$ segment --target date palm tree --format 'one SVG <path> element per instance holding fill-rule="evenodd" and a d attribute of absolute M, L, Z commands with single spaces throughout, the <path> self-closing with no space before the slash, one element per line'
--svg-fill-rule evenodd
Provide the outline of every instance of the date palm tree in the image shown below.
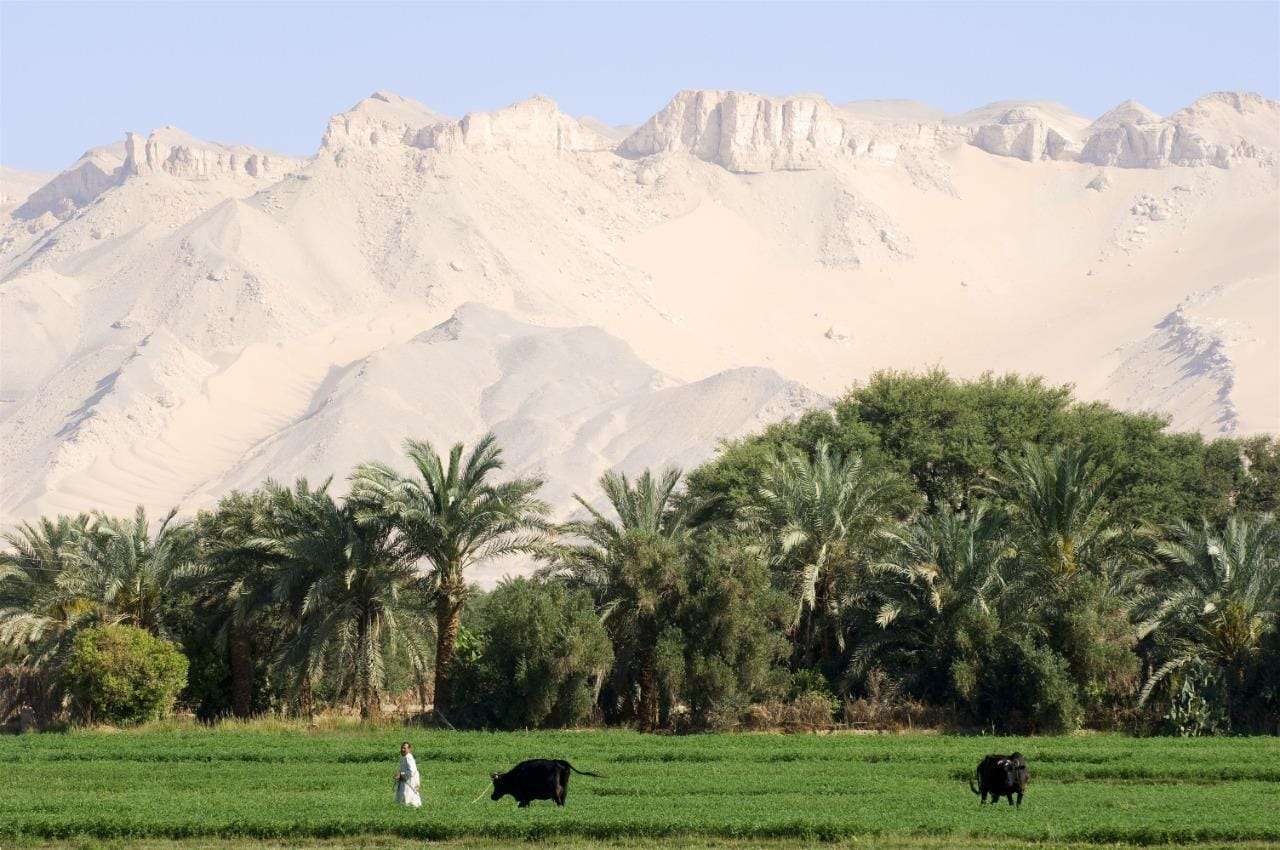
<path fill-rule="evenodd" d="M 81 535 L 79 545 L 72 550 L 71 560 L 78 573 L 78 592 L 101 605 L 110 621 L 132 625 L 162 636 L 165 632 L 165 616 L 174 578 L 196 558 L 196 538 L 189 523 L 175 522 L 176 508 L 162 518 L 153 536 L 145 509 L 139 506 L 131 519 L 96 513 Z"/>
<path fill-rule="evenodd" d="M 0 644 L 19 650 L 25 663 L 41 664 L 55 656 L 78 627 L 93 621 L 98 607 L 79 591 L 75 554 L 89 522 L 88 514 L 25 522 L 3 535 L 4 550 L 0 550 Z"/>
<path fill-rule="evenodd" d="M 222 498 L 213 510 L 201 512 L 194 521 L 199 544 L 198 558 L 182 575 L 182 585 L 192 590 L 220 641 L 225 641 L 230 668 L 232 713 L 241 719 L 251 714 L 254 683 L 254 629 L 263 626 L 274 609 L 274 596 L 282 557 L 268 545 L 264 546 L 260 541 L 273 539 L 269 494 L 263 489 L 249 493 L 234 492 Z"/>
<path fill-rule="evenodd" d="M 610 518 L 578 494 L 574 497 L 589 518 L 569 522 L 561 528 L 571 541 L 558 549 L 557 562 L 543 574 L 563 576 L 570 584 L 590 589 L 612 640 L 619 670 L 638 691 L 637 720 L 642 729 L 653 730 L 659 723 L 659 696 L 657 674 L 657 647 L 663 625 L 672 619 L 674 604 L 682 597 L 686 579 L 686 559 L 694 530 L 695 503 L 675 498 L 682 472 L 672 467 L 655 478 L 647 469 L 632 482 L 626 475 L 610 471 L 599 478 L 599 486 L 617 518 Z"/>
<path fill-rule="evenodd" d="M 908 489 L 904 481 L 894 474 L 869 467 L 858 454 L 843 457 L 820 442 L 812 457 L 798 452 L 774 458 L 757 487 L 753 503 L 744 514 L 765 540 L 773 568 L 779 573 L 795 598 L 792 632 L 797 658 L 816 650 L 822 663 L 832 664 L 845 646 L 839 617 L 844 600 L 858 592 L 863 571 L 884 541 L 883 534 L 905 507 Z"/>
<path fill-rule="evenodd" d="M 427 441 L 406 440 L 406 454 L 417 474 L 405 476 L 383 463 L 362 464 L 353 474 L 351 499 L 361 522 L 389 528 L 396 533 L 396 544 L 406 557 L 426 563 L 425 587 L 435 605 L 436 645 L 434 676 L 434 706 L 437 713 L 447 719 L 452 666 L 466 591 L 466 574 L 477 565 L 500 557 L 535 551 L 549 529 L 547 505 L 535 497 L 543 482 L 532 478 L 519 478 L 501 482 L 494 480 L 503 467 L 502 453 L 493 434 L 482 437 L 468 453 L 461 442 L 452 447 L 446 462 Z"/>
<path fill-rule="evenodd" d="M 950 668 L 966 625 L 982 618 L 995 616 L 1004 583 L 1000 569 L 1011 553 L 1004 515 L 980 503 L 963 514 L 945 506 L 939 513 L 923 515 L 910 524 L 888 534 L 893 549 L 885 561 L 874 566 L 881 603 L 875 620 L 884 633 L 860 643 L 854 657 L 854 671 L 863 673 L 891 655 L 901 668 L 918 672 L 935 698 L 945 699 L 950 689 Z"/>
<path fill-rule="evenodd" d="M 1118 520 L 1114 508 L 1113 477 L 1102 470 L 1086 447 L 1058 446 L 1050 450 L 1028 443 L 1021 453 L 1003 457 L 1003 472 L 998 478 L 997 490 L 1005 499 L 1019 552 L 1019 565 L 1030 574 L 1026 578 L 1048 585 L 1059 584 L 1082 572 L 1101 574 L 1108 573 L 1114 560 L 1132 551 L 1132 536 Z"/>
<path fill-rule="evenodd" d="M 265 488 L 268 503 L 267 536 L 250 542 L 253 550 L 277 563 L 276 599 L 288 610 L 290 624 L 283 660 L 294 672 L 299 689 L 329 673 L 341 692 L 352 696 L 366 720 L 379 714 L 387 659 L 398 654 L 419 669 L 423 664 L 431 626 L 420 614 L 421 604 L 415 592 L 420 580 L 412 559 L 395 546 L 389 524 L 359 520 L 354 504 L 337 502 L 328 492 L 329 481 L 314 489 L 302 478 L 290 489 L 269 481 Z"/>
<path fill-rule="evenodd" d="M 1166 540 L 1157 547 L 1157 554 L 1169 567 L 1171 578 L 1141 607 L 1140 635 L 1152 635 L 1166 660 L 1148 678 L 1140 692 L 1140 701 L 1145 702 L 1159 683 L 1174 672 L 1197 662 L 1206 665 L 1222 674 L 1228 718 L 1237 719 L 1241 707 L 1237 703 L 1248 669 L 1259 658 L 1266 635 L 1280 626 L 1280 524 L 1272 514 L 1253 517 L 1233 516 L 1217 529 L 1204 520 L 1197 524 L 1179 523 L 1170 528 Z"/>

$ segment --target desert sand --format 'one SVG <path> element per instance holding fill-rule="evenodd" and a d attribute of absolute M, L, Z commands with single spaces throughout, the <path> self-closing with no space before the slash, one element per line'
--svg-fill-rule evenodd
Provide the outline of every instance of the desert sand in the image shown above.
<path fill-rule="evenodd" d="M 605 469 L 699 463 L 720 441 L 822 404 L 878 369 L 941 366 L 960 376 L 1017 370 L 1076 385 L 1078 396 L 1169 415 L 1172 427 L 1216 436 L 1280 431 L 1280 104 L 1254 95 L 1215 93 L 1166 118 L 1129 101 L 1093 119 L 1048 102 L 1002 102 L 951 117 L 912 101 L 866 101 L 834 107 L 818 96 L 774 98 L 739 92 L 687 91 L 635 129 L 565 115 L 546 97 L 456 119 L 383 91 L 332 119 L 310 159 L 198 140 L 170 127 L 91 150 L 59 176 L 4 172 L 0 243 L 0 520 L 64 511 L 199 508 L 268 476 L 342 480 L 357 460 L 396 460 L 404 436 L 450 443 L 497 431 L 514 472 L 546 475 L 549 499 L 562 511 Z"/>

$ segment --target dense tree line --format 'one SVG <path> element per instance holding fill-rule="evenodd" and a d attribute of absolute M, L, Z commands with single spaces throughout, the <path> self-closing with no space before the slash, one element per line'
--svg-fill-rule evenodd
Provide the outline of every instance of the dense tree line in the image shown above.
<path fill-rule="evenodd" d="M 28 672 L 73 711 L 84 688 L 83 634 L 107 626 L 130 626 L 180 647 L 190 666 L 182 700 L 202 717 L 349 708 L 372 718 L 392 699 L 432 708 L 438 722 L 496 729 L 614 722 L 646 729 L 724 729 L 805 713 L 830 721 L 869 701 L 901 703 L 953 727 L 1049 733 L 1090 726 L 1165 733 L 1280 732 L 1280 445 L 1275 438 L 1219 439 L 1165 432 L 1162 419 L 1072 401 L 1069 389 L 1011 375 L 961 382 L 938 373 L 881 373 L 825 409 L 730 444 L 687 477 L 674 470 L 605 475 L 566 524 L 551 523 L 538 480 L 503 477 L 501 450 L 491 437 L 442 455 L 425 443 L 408 441 L 409 476 L 381 463 L 352 470 L 346 497 L 303 480 L 229 495 L 188 522 L 90 515 L 50 517 L 9 530 L 0 560 L 0 643 L 12 669 Z M 514 557 L 538 564 L 536 573 L 484 593 L 468 582 L 478 565 L 510 563 Z"/>

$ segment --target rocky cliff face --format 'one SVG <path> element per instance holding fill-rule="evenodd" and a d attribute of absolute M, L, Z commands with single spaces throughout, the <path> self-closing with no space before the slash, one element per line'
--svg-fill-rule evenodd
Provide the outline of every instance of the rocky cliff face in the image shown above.
<path fill-rule="evenodd" d="M 1099 165 L 1130 168 L 1160 168 L 1172 166 L 1213 166 L 1225 168 L 1241 158 L 1275 162 L 1275 151 L 1280 148 L 1280 104 L 1255 94 L 1227 92 L 1208 95 L 1165 119 L 1133 99 L 1124 102 L 1089 124 L 1060 105 L 1037 102 L 1023 103 L 1001 110 L 1006 104 L 993 104 L 950 120 L 968 129 L 970 144 L 997 155 L 1035 161 L 1044 159 L 1075 160 Z"/>
<path fill-rule="evenodd" d="M 297 167 L 298 161 L 244 146 L 228 146 L 201 141 L 173 127 L 163 127 L 144 139 L 139 133 L 127 133 L 125 144 L 125 159 L 121 174 L 125 176 L 165 173 L 182 179 L 203 180 L 222 178 L 257 180 L 262 179 L 278 179 Z"/>
<path fill-rule="evenodd" d="M 820 97 L 772 98 L 754 94 L 729 91 L 684 91 L 619 145 L 619 154 L 643 158 L 657 153 L 683 151 L 738 173 L 815 169 L 832 156 L 852 154 L 876 154 L 877 148 L 873 135 L 857 133 L 836 108 Z M 890 148 L 881 143 L 878 152 L 884 155 Z"/>
<path fill-rule="evenodd" d="M 469 113 L 459 121 L 438 123 L 420 128 L 408 141 L 414 147 L 446 151 L 462 149 L 489 150 L 501 149 L 514 150 L 587 151 L 609 150 L 614 146 L 613 142 L 575 119 L 561 112 L 553 101 L 544 97 L 536 97 L 493 112 Z"/>
<path fill-rule="evenodd" d="M 1230 167 L 1236 159 L 1274 160 L 1280 137 L 1280 104 L 1257 95 L 1244 93 L 1214 93 L 1164 119 L 1134 101 L 1127 101 L 1095 122 L 1079 158 L 1085 162 L 1131 168 L 1159 168 L 1173 165 Z"/>
<path fill-rule="evenodd" d="M 356 104 L 352 109 L 334 116 L 330 119 L 322 141 L 322 150 L 336 152 L 346 148 L 370 148 L 408 144 L 414 135 L 424 127 L 449 121 L 449 117 L 430 109 L 418 102 L 386 91 L 378 91 Z"/>
<path fill-rule="evenodd" d="M 1049 125 L 1032 110 L 1024 108 L 1015 108 L 1006 112 L 994 123 L 978 126 L 971 143 L 976 146 L 993 154 L 1012 157 L 1034 162 L 1044 159 L 1072 159 L 1078 148 L 1071 139 Z"/>

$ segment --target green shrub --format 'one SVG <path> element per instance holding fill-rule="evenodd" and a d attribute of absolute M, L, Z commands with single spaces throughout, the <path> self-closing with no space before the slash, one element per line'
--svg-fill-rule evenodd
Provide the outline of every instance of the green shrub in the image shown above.
<path fill-rule="evenodd" d="M 608 638 L 586 592 L 567 590 L 563 585 L 519 578 L 505 581 L 467 609 L 469 642 L 460 648 L 454 675 L 450 721 L 458 726 L 508 729 L 573 726 L 587 721 L 593 704 L 593 678 L 611 666 L 612 654 Z"/>
<path fill-rule="evenodd" d="M 1082 711 L 1066 661 L 1051 649 L 1025 638 L 1001 638 L 996 641 L 979 672 L 974 712 L 980 724 L 1006 733 L 1057 734 L 1074 731 L 1081 726 Z"/>
<path fill-rule="evenodd" d="M 75 699 L 80 716 L 87 721 L 119 724 L 135 724 L 158 718 L 170 711 L 178 694 L 187 683 L 188 661 L 175 645 L 132 626 L 113 625 L 85 630 L 75 640 L 66 669 L 67 684 Z"/>

